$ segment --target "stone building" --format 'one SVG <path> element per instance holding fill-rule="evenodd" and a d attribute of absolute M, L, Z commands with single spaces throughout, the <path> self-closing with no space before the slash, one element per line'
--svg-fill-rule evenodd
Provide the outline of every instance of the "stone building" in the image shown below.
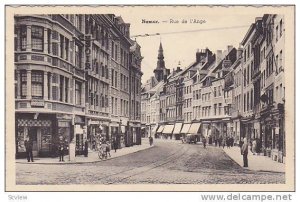
<path fill-rule="evenodd" d="M 77 154 L 81 154 L 83 149 L 83 142 L 87 139 L 92 147 L 96 135 L 101 132 L 106 139 L 110 139 L 118 133 L 119 146 L 125 146 L 125 132 L 129 131 L 130 120 L 135 121 L 138 128 L 139 116 L 129 118 L 129 100 L 135 100 L 135 108 L 138 104 L 140 99 L 140 79 L 141 75 L 140 62 L 134 66 L 129 64 L 130 47 L 138 46 L 129 39 L 129 24 L 123 22 L 122 18 L 111 15 L 57 15 L 15 15 L 15 77 L 16 157 L 24 157 L 24 140 L 30 138 L 33 142 L 33 155 L 44 156 L 55 155 L 57 151 L 56 142 L 61 134 L 68 144 L 72 141 L 76 144 Z M 134 82 L 137 90 L 135 95 L 129 93 L 129 87 Z M 129 75 L 134 75 L 136 80 L 129 80 Z M 133 137 L 130 131 L 128 137 Z M 120 135 L 125 126 L 125 131 Z M 136 56 L 140 60 L 140 54 Z M 137 109 L 136 116 L 139 113 Z"/>

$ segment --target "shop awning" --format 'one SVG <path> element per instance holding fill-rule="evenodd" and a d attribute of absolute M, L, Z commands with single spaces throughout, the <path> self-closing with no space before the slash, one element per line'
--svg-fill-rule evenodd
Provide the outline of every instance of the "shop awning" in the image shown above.
<path fill-rule="evenodd" d="M 161 133 L 163 131 L 164 127 L 164 125 L 162 125 L 158 128 L 157 133 Z"/>
<path fill-rule="evenodd" d="M 155 126 L 152 128 L 152 132 L 154 132 L 155 133 L 158 127 L 159 126 Z"/>
<path fill-rule="evenodd" d="M 189 129 L 191 125 L 192 124 L 184 124 L 181 130 L 181 133 L 188 133 Z"/>
<path fill-rule="evenodd" d="M 182 127 L 182 123 L 176 123 L 174 129 L 173 134 L 180 134 L 181 129 Z"/>
<path fill-rule="evenodd" d="M 174 125 L 166 125 L 164 128 L 163 132 L 161 133 L 166 134 L 172 134 L 174 127 Z"/>
<path fill-rule="evenodd" d="M 201 125 L 201 123 L 193 123 L 190 128 L 188 133 L 195 134 L 197 134 L 199 129 Z"/>
<path fill-rule="evenodd" d="M 121 126 L 121 132 L 124 133 L 125 133 L 125 126 Z"/>

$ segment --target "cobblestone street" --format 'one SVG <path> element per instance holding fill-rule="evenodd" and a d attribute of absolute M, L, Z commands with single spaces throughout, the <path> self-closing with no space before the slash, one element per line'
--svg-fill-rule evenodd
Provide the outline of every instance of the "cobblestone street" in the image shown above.
<path fill-rule="evenodd" d="M 137 184 L 141 183 L 146 184 L 166 183 L 179 184 L 242 184 L 247 183 L 251 184 L 256 183 L 262 184 L 267 183 L 285 183 L 285 173 L 249 171 L 244 169 L 228 157 L 222 149 L 210 146 L 206 149 L 199 145 L 182 144 L 178 142 L 162 141 L 155 141 L 155 146 L 149 149 L 130 154 L 117 158 L 106 161 L 94 163 L 78 164 L 45 165 L 41 164 L 16 164 L 16 184 L 23 185 L 29 184 L 33 185 L 44 184 L 50 185 L 73 184 L 125 184 L 132 183 Z"/>

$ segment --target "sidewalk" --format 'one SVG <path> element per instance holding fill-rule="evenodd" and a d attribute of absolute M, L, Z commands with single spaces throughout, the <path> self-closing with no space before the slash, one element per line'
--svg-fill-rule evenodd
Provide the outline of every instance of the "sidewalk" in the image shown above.
<path fill-rule="evenodd" d="M 83 155 L 77 156 L 75 157 L 75 161 L 69 161 L 69 155 L 64 156 L 64 162 L 59 162 L 59 161 L 58 157 L 54 158 L 34 158 L 34 162 L 27 162 L 27 159 L 16 159 L 16 163 L 25 164 L 74 164 L 91 163 L 109 160 L 112 159 L 137 152 L 147 149 L 151 148 L 148 142 L 147 141 L 142 139 L 142 145 L 135 145 L 131 147 L 125 147 L 121 149 L 118 149 L 116 154 L 114 150 L 111 150 L 111 156 L 104 160 L 100 160 L 98 156 L 98 152 L 90 150 L 88 154 L 88 157 L 84 157 Z"/>
<path fill-rule="evenodd" d="M 247 169 L 257 171 L 276 172 L 285 172 L 285 164 L 274 161 L 270 158 L 265 156 L 255 155 L 254 156 L 250 150 L 249 149 L 248 158 L 248 168 L 244 168 Z M 243 158 L 240 152 L 240 148 L 236 146 L 232 147 L 230 149 L 225 147 L 223 150 L 227 155 L 242 167 L 243 167 Z"/>

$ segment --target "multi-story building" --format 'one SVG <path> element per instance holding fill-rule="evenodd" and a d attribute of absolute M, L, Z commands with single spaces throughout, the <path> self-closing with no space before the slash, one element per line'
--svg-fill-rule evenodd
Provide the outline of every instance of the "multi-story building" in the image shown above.
<path fill-rule="evenodd" d="M 122 19 L 113 15 L 75 15 L 21 15 L 15 16 L 15 65 L 16 143 L 16 157 L 24 156 L 24 140 L 30 138 L 33 142 L 33 155 L 52 155 L 56 153 L 56 143 L 61 134 L 67 142 L 75 141 L 77 154 L 83 150 L 83 143 L 86 138 L 92 144 L 96 134 L 101 133 L 108 139 L 115 135 L 119 137 L 120 143 L 122 138 L 116 131 L 122 132 L 122 125 L 128 128 L 129 114 L 129 100 L 135 100 L 135 108 L 138 104 L 140 99 L 140 78 L 141 74 L 139 62 L 135 67 L 129 65 L 130 46 L 136 46 L 129 38 L 129 24 L 124 23 Z M 135 81 L 136 95 L 129 94 L 129 87 Z M 130 72 L 137 77 L 134 81 L 129 80 Z M 131 118 L 138 121 L 138 116 Z M 135 72 L 134 68 L 140 69 Z M 137 58 L 141 59 L 138 54 Z"/>
<path fill-rule="evenodd" d="M 130 87 L 129 85 L 130 93 L 129 116 L 129 123 L 128 129 L 129 127 L 129 133 L 133 136 L 130 138 L 125 138 L 128 139 L 127 143 L 128 145 L 135 144 L 141 144 L 141 109 L 141 78 L 143 74 L 141 70 L 141 62 L 143 58 L 141 55 L 141 49 L 140 45 L 135 41 L 132 41 L 132 45 L 130 49 L 130 58 L 129 62 L 130 62 L 129 76 L 130 82 L 129 81 Z M 124 78 L 120 81 L 123 81 L 123 85 L 127 83 L 127 79 L 123 77 Z M 131 142 L 129 141 L 132 140 Z"/>
<path fill-rule="evenodd" d="M 243 86 L 242 88 L 243 82 L 243 72 L 242 74 L 243 69 L 242 65 L 243 55 L 243 50 L 242 48 L 238 48 L 237 53 L 237 60 L 235 61 L 231 67 L 234 80 L 233 88 L 232 93 L 232 111 L 231 116 L 233 127 L 233 135 L 235 138 L 235 143 L 239 144 L 240 139 L 241 141 L 243 135 L 241 129 L 241 122 L 243 106 Z"/>
<path fill-rule="evenodd" d="M 262 148 L 266 155 L 277 161 L 284 162 L 285 152 L 285 136 L 284 113 L 284 89 L 285 91 L 284 77 L 284 17 L 280 15 L 263 15 L 263 25 L 265 41 L 263 46 L 261 48 L 261 87 L 261 99 L 262 103 L 260 112 L 261 118 L 262 142 Z"/>

